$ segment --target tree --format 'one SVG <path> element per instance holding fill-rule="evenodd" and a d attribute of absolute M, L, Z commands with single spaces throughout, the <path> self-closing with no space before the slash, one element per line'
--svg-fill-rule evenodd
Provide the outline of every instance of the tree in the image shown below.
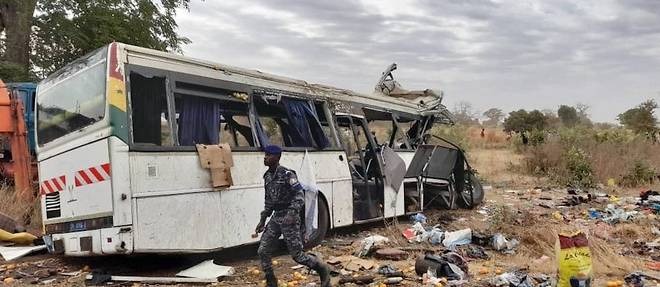
<path fill-rule="evenodd" d="M 471 125 L 474 124 L 479 124 L 478 118 L 477 120 L 476 118 L 479 112 L 475 112 L 471 103 L 462 101 L 455 104 L 454 109 L 452 113 L 454 121 L 459 124 Z"/>
<path fill-rule="evenodd" d="M 490 126 L 497 126 L 501 121 L 503 117 L 504 119 L 504 114 L 502 110 L 498 108 L 491 108 L 489 109 L 483 113 L 483 116 L 487 117 L 489 119 L 484 122 L 485 125 Z"/>
<path fill-rule="evenodd" d="M 574 107 L 567 106 L 565 105 L 561 105 L 558 110 L 557 114 L 563 125 L 567 127 L 573 127 L 578 124 L 579 119 L 577 111 Z"/>
<path fill-rule="evenodd" d="M 590 107 L 586 104 L 578 103 L 575 107 L 578 117 L 578 123 L 583 126 L 590 127 L 594 126 L 593 125 L 593 124 L 589 117 L 588 111 Z"/>
<path fill-rule="evenodd" d="M 522 108 L 521 110 L 510 112 L 508 117 L 505 119 L 504 123 L 505 131 L 510 132 L 528 132 L 534 130 L 544 130 L 547 126 L 547 118 L 541 111 L 535 110 L 528 112 Z"/>
<path fill-rule="evenodd" d="M 644 134 L 655 137 L 659 130 L 657 126 L 658 121 L 654 114 L 654 110 L 658 108 L 658 104 L 652 99 L 644 102 L 634 108 L 630 109 L 623 113 L 619 114 L 617 118 L 621 124 L 639 134 Z"/>
<path fill-rule="evenodd" d="M 0 32 L 5 32 L 5 41 L 0 43 L 2 54 L 0 57 L 0 76 L 7 81 L 23 81 L 29 79 L 29 57 L 30 53 L 29 48 L 30 32 L 32 25 L 32 17 L 34 13 L 37 0 L 0 0 Z"/>
<path fill-rule="evenodd" d="M 0 0 L 10 8 L 15 7 L 20 9 L 10 9 L 3 13 L 3 18 L 17 17 L 23 20 L 19 25 L 4 21 L 0 29 L 6 33 L 7 42 L 4 46 L 3 58 L 16 65 L 23 71 L 31 70 L 42 77 L 56 70 L 75 59 L 95 49 L 113 41 L 117 41 L 159 50 L 180 52 L 180 46 L 190 42 L 185 38 L 181 37 L 176 33 L 177 25 L 174 19 L 178 7 L 188 8 L 189 0 L 98 0 L 94 1 L 80 0 Z M 13 42 L 9 39 L 20 39 Z M 9 66 L 12 70 L 16 66 Z"/>

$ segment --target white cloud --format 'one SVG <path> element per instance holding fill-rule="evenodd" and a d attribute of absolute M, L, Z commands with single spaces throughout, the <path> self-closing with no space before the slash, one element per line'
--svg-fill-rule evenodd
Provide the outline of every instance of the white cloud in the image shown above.
<path fill-rule="evenodd" d="M 414 0 L 392 1 L 362 0 L 357 2 L 342 0 L 328 1 L 281 0 L 253 1 L 224 0 L 220 1 L 193 1 L 190 12 L 180 10 L 177 16 L 181 34 L 194 42 L 183 49 L 187 55 L 237 66 L 267 70 L 273 73 L 370 93 L 383 68 L 395 61 L 400 67 L 395 73 L 405 87 L 410 89 L 441 88 L 446 91 L 447 106 L 459 101 L 468 101 L 481 110 L 496 106 L 508 110 L 523 108 L 555 108 L 561 104 L 588 103 L 595 120 L 613 121 L 618 113 L 641 102 L 646 98 L 658 98 L 660 69 L 660 49 L 656 43 L 660 42 L 660 2 L 640 0 L 587 0 L 578 2 L 569 0 L 472 0 L 452 1 Z"/>

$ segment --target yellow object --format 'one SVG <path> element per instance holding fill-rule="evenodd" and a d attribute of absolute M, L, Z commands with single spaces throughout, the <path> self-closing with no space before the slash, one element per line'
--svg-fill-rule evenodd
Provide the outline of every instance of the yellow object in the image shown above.
<path fill-rule="evenodd" d="M 552 215 L 555 219 L 559 221 L 563 220 L 563 217 L 561 213 L 557 211 L 556 211 L 552 213 Z"/>
<path fill-rule="evenodd" d="M 273 260 L 272 263 L 273 266 L 278 266 L 279 264 L 280 263 L 276 260 Z"/>
<path fill-rule="evenodd" d="M 618 285 L 616 281 L 607 281 L 607 282 L 606 286 L 609 287 L 617 287 Z"/>
<path fill-rule="evenodd" d="M 9 285 L 9 284 L 13 284 L 15 281 L 15 279 L 11 277 L 7 277 L 9 278 L 5 278 L 3 281 L 3 283 Z"/>
<path fill-rule="evenodd" d="M 11 233 L 6 231 L 2 229 L 0 229 L 0 241 L 5 241 L 12 242 L 19 245 L 31 245 L 36 238 L 37 240 L 37 237 L 29 233 L 24 232 L 18 233 Z"/>
<path fill-rule="evenodd" d="M 560 287 L 571 287 L 570 283 L 571 279 L 584 280 L 593 280 L 591 253 L 587 236 L 582 232 L 578 231 L 573 233 L 560 233 L 557 238 L 556 245 L 556 256 L 558 264 L 559 279 L 557 286 Z"/>
<path fill-rule="evenodd" d="M 610 187 L 612 187 L 616 186 L 616 182 L 615 179 L 611 178 L 610 177 L 607 181 L 607 185 Z"/>
<path fill-rule="evenodd" d="M 499 275 L 503 274 L 503 270 L 498 268 L 496 269 L 495 270 L 495 274 Z"/>
<path fill-rule="evenodd" d="M 484 267 L 485 268 L 481 268 L 479 271 L 479 274 L 484 275 L 490 273 L 490 270 L 489 269 Z"/>
<path fill-rule="evenodd" d="M 617 203 L 621 200 L 616 196 L 612 195 L 609 198 L 610 202 L 613 203 Z"/>

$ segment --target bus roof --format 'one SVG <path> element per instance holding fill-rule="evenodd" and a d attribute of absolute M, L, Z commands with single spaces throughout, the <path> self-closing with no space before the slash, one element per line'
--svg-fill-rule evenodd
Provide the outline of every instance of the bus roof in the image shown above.
<path fill-rule="evenodd" d="M 206 77 L 238 82 L 262 88 L 267 88 L 307 95 L 318 98 L 356 103 L 378 109 L 389 110 L 421 115 L 435 115 L 442 122 L 451 122 L 451 116 L 445 106 L 441 104 L 442 98 L 429 90 L 421 91 L 414 91 L 407 94 L 417 94 L 421 96 L 412 101 L 404 97 L 395 97 L 376 91 L 372 94 L 364 94 L 345 89 L 338 88 L 326 85 L 309 83 L 305 81 L 262 72 L 258 70 L 246 69 L 183 56 L 151 49 L 119 43 L 120 48 L 124 50 L 127 55 L 126 60 L 129 64 L 153 66 L 153 67 L 193 74 Z"/>

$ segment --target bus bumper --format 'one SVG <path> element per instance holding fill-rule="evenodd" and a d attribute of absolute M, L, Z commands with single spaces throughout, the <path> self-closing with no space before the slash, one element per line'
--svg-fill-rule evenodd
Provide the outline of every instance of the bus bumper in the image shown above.
<path fill-rule="evenodd" d="M 93 230 L 76 232 L 44 235 L 44 241 L 49 252 L 55 254 L 62 254 L 68 256 L 87 256 L 100 255 L 123 254 L 129 254 L 133 252 L 133 236 L 131 227 L 115 227 Z"/>

